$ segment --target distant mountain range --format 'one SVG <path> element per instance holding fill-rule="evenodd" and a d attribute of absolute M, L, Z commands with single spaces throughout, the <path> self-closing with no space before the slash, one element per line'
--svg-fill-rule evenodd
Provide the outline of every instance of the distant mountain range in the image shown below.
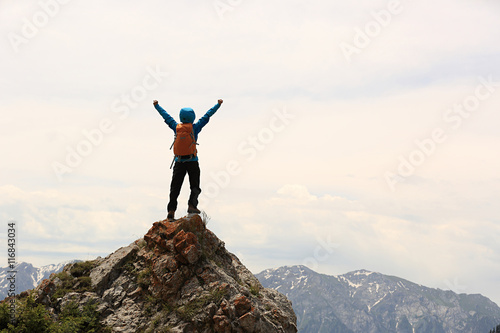
<path fill-rule="evenodd" d="M 266 270 L 256 275 L 264 287 L 274 289 L 285 295 L 292 301 L 294 310 L 297 316 L 297 326 L 300 333 L 356 333 L 360 332 L 383 333 L 485 333 L 500 323 L 500 308 L 493 302 L 479 294 L 469 295 L 429 288 L 397 277 L 361 270 L 337 276 L 330 276 L 317 273 L 304 266 L 293 266 Z"/>
<path fill-rule="evenodd" d="M 38 268 L 29 263 L 22 262 L 18 264 L 15 270 L 16 272 L 16 293 L 18 294 L 25 290 L 34 289 L 43 280 L 49 278 L 51 274 L 60 272 L 66 264 L 77 262 L 79 261 L 77 259 L 72 261 L 68 261 L 57 264 L 46 265 Z M 9 282 L 7 279 L 11 270 L 9 267 L 4 267 L 0 269 L 0 300 L 3 300 L 7 295 L 9 287 Z"/>
<path fill-rule="evenodd" d="M 430 288 L 396 277 L 363 270 L 352 272 L 337 276 L 331 276 L 317 273 L 304 266 L 287 266 L 274 269 L 268 269 L 256 275 L 264 287 L 279 291 L 292 301 L 294 311 L 297 317 L 298 333 L 356 333 L 360 332 L 385 333 L 486 333 L 500 323 L 500 307 L 482 295 L 457 294 L 453 292 Z M 75 260 L 37 268 L 31 264 L 22 262 L 17 267 L 16 283 L 17 293 L 34 288 L 43 280 L 49 278 L 51 274 L 60 272 L 65 265 L 79 261 Z M 6 297 L 9 283 L 7 279 L 9 268 L 0 268 L 0 301 Z"/>

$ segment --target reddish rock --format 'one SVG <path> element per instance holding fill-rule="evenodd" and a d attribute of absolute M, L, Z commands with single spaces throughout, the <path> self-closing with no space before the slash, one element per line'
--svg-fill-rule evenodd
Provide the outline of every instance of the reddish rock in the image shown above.
<path fill-rule="evenodd" d="M 257 320 L 256 316 L 251 312 L 247 312 L 247 313 L 241 316 L 238 320 L 239 323 L 245 332 L 254 332 Z"/>
<path fill-rule="evenodd" d="M 196 234 L 200 234 L 206 231 L 206 227 L 201 218 L 199 215 L 195 215 L 191 217 L 183 220 L 183 228 L 184 230 L 188 230 Z"/>
<path fill-rule="evenodd" d="M 214 323 L 214 328 L 215 332 L 220 333 L 230 333 L 231 331 L 231 324 L 229 318 L 223 315 L 216 315 L 213 317 Z"/>
<path fill-rule="evenodd" d="M 163 275 L 159 278 L 153 278 L 152 286 L 150 289 L 154 296 L 162 299 L 167 302 L 173 302 L 175 298 L 177 298 L 180 291 L 182 287 L 186 281 L 186 278 L 180 269 L 176 271 L 171 273 L 167 273 Z"/>
<path fill-rule="evenodd" d="M 278 309 L 273 309 L 272 312 L 271 311 L 273 317 L 277 322 L 284 323 L 286 322 L 286 318 L 282 312 L 278 311 Z"/>
<path fill-rule="evenodd" d="M 184 258 L 191 264 L 193 264 L 198 261 L 198 260 L 201 256 L 201 251 L 198 246 L 194 245 L 190 245 L 184 249 L 181 253 Z"/>
<path fill-rule="evenodd" d="M 215 234 L 211 231 L 207 229 L 204 234 L 204 249 L 207 253 L 210 256 L 214 255 L 217 250 L 221 247 L 224 247 L 224 242 L 220 241 Z"/>
<path fill-rule="evenodd" d="M 201 247 L 195 234 L 191 232 L 186 232 L 182 229 L 174 238 L 173 243 L 174 241 L 174 246 L 176 250 L 185 260 L 185 262 L 192 264 L 196 262 L 200 258 L 201 254 Z"/>
<path fill-rule="evenodd" d="M 176 290 L 180 290 L 184 283 L 186 279 L 180 270 L 176 270 L 178 271 L 172 273 L 164 275 L 165 281 L 165 287 L 168 289 L 178 291 Z"/>
<path fill-rule="evenodd" d="M 166 268 L 171 272 L 175 272 L 178 268 L 178 262 L 173 258 L 169 256 L 169 257 L 166 258 Z"/>
<path fill-rule="evenodd" d="M 227 283 L 223 282 L 225 283 L 218 283 L 219 285 L 218 287 L 219 291 L 224 291 L 227 295 L 230 292 L 231 288 L 231 286 Z"/>
<path fill-rule="evenodd" d="M 154 275 L 160 277 L 164 275 L 166 273 L 171 273 L 176 272 L 179 266 L 178 262 L 171 256 L 167 255 L 163 255 L 162 257 L 156 258 L 152 260 L 152 271 Z"/>
<path fill-rule="evenodd" d="M 167 246 L 165 236 L 165 231 L 164 233 L 165 228 L 164 224 L 161 223 L 163 222 L 155 222 L 152 227 L 144 237 L 144 239 L 149 247 L 153 249 L 158 249 L 166 250 Z"/>
<path fill-rule="evenodd" d="M 252 307 L 251 302 L 247 297 L 242 295 L 234 300 L 234 304 L 237 316 L 241 316 L 246 313 L 250 311 Z"/>
<path fill-rule="evenodd" d="M 181 254 L 179 253 L 174 256 L 176 261 L 182 264 L 186 264 L 187 265 L 189 263 L 186 258 L 183 258 L 185 257 Z"/>
<path fill-rule="evenodd" d="M 207 285 L 213 282 L 217 282 L 221 279 L 220 278 L 217 274 L 215 274 L 213 270 L 207 269 L 206 269 L 199 275 Z"/>
<path fill-rule="evenodd" d="M 199 234 L 203 233 L 206 229 L 205 225 L 199 216 L 197 215 L 187 218 L 183 218 L 173 222 L 167 222 L 165 225 L 165 234 L 167 239 L 171 239 L 175 237 L 181 230 L 194 233 Z"/>
<path fill-rule="evenodd" d="M 41 283 L 38 288 L 39 288 L 38 294 L 45 296 L 40 298 L 39 297 L 39 302 L 43 304 L 49 304 L 51 301 L 51 297 L 53 293 L 54 293 L 56 289 L 56 285 L 55 284 L 52 280 L 46 279 L 41 282 Z"/>
<path fill-rule="evenodd" d="M 179 233 L 182 229 L 182 224 L 180 220 L 177 221 L 168 223 L 166 226 L 165 234 L 167 239 L 171 239 Z"/>
<path fill-rule="evenodd" d="M 228 300 L 224 299 L 222 302 L 219 310 L 228 317 L 232 318 L 235 317 L 234 311 L 234 307 L 232 306 L 231 305 Z"/>
<path fill-rule="evenodd" d="M 51 280 L 47 279 L 44 279 L 41 283 L 39 287 L 40 290 L 41 288 L 43 292 L 50 292 L 50 287 L 53 286 L 54 286 L 54 284 Z"/>
<path fill-rule="evenodd" d="M 175 249 L 179 252 L 180 252 L 185 248 L 190 245 L 193 245 L 198 243 L 198 241 L 196 235 L 191 232 L 186 232 L 182 229 L 174 238 L 173 240 Z"/>

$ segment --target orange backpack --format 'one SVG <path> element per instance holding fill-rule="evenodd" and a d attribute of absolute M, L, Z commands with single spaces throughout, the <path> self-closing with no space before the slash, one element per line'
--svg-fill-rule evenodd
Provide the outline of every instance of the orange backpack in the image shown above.
<path fill-rule="evenodd" d="M 174 141 L 172 145 L 175 157 L 176 156 L 187 156 L 192 155 L 196 156 L 197 152 L 196 146 L 197 144 L 194 136 L 193 127 L 193 123 L 181 123 L 176 125 L 176 133 Z"/>

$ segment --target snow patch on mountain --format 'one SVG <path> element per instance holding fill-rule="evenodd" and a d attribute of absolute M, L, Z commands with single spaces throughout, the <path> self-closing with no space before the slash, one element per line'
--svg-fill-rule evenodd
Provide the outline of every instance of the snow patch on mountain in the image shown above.
<path fill-rule="evenodd" d="M 16 293 L 18 294 L 22 292 L 36 287 L 45 279 L 49 278 L 52 273 L 57 273 L 62 271 L 63 267 L 70 263 L 77 262 L 80 260 L 72 260 L 54 264 L 50 264 L 38 268 L 29 263 L 23 262 L 18 263 L 13 269 L 8 266 L 0 268 L 0 300 L 3 300 L 7 295 L 10 283 L 8 279 L 15 272 L 16 284 Z"/>
<path fill-rule="evenodd" d="M 341 280 L 348 283 L 349 286 L 354 288 L 358 288 L 362 286 L 362 284 L 361 283 L 357 284 L 352 282 L 344 276 L 340 276 L 339 279 L 340 280 Z"/>
<path fill-rule="evenodd" d="M 382 301 L 387 295 L 388 294 L 384 294 L 384 296 L 382 297 L 373 304 L 374 305 L 368 306 L 368 312 L 370 312 L 373 307 L 374 307 Z"/>
<path fill-rule="evenodd" d="M 357 276 L 359 275 L 368 276 L 374 273 L 369 271 L 364 270 L 360 270 L 360 271 L 353 272 L 355 273 L 353 275 Z"/>

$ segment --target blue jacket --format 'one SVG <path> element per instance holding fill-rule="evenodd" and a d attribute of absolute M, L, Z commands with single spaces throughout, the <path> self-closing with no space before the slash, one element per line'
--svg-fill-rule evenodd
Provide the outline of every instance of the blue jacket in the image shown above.
<path fill-rule="evenodd" d="M 211 116 L 220 108 L 220 104 L 216 104 L 216 105 L 206 112 L 206 114 L 202 117 L 195 123 L 194 122 L 196 116 L 194 110 L 191 108 L 184 108 L 180 110 L 180 121 L 183 123 L 193 123 L 193 130 L 196 142 L 198 139 L 198 134 L 202 129 L 209 121 Z M 178 124 L 173 117 L 171 117 L 158 103 L 154 106 L 163 118 L 166 124 L 176 133 L 176 128 Z M 188 160 L 183 160 L 183 162 L 192 161 L 198 161 L 198 156 Z M 176 156 L 175 161 L 180 161 Z"/>

